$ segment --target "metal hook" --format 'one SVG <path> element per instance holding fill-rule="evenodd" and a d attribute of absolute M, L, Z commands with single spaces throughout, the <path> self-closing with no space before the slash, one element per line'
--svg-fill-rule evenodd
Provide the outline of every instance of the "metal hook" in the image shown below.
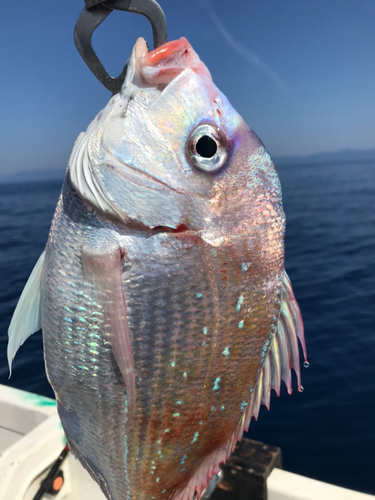
<path fill-rule="evenodd" d="M 154 48 L 157 48 L 167 42 L 167 31 L 165 14 L 158 3 L 154 0 L 85 0 L 86 7 L 82 11 L 77 21 L 74 32 L 74 39 L 76 47 L 83 59 L 90 69 L 103 85 L 114 94 L 120 92 L 126 73 L 127 63 L 119 76 L 115 78 L 109 76 L 96 54 L 92 46 L 92 36 L 94 31 L 106 18 L 114 10 L 121 10 L 141 14 L 145 16 L 151 24 L 153 32 Z"/>

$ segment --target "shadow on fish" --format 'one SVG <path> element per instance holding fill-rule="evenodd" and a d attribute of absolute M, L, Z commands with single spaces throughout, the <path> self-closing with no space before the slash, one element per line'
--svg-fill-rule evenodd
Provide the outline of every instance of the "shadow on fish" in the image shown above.
<path fill-rule="evenodd" d="M 295 370 L 301 391 L 298 343 L 299 337 L 305 354 L 303 323 L 284 265 L 284 242 L 285 222 L 279 180 L 273 164 L 262 143 L 213 83 L 210 73 L 185 38 L 169 42 L 150 52 L 141 37 L 131 53 L 123 86 L 75 142 L 46 247 L 28 281 L 16 309 L 9 330 L 8 358 L 10 366 L 18 347 L 35 331 L 42 327 L 47 376 L 55 392 L 59 414 L 71 450 L 111 500 L 191 500 L 196 492 L 198 497 L 241 438 L 253 416 L 257 418 L 261 403 L 268 407 L 272 387 L 278 394 L 282 379 L 291 393 L 291 368 Z"/>

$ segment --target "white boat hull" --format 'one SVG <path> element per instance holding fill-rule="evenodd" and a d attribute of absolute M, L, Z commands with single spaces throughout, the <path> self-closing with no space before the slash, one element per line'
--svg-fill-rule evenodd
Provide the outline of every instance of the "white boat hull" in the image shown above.
<path fill-rule="evenodd" d="M 66 444 L 61 424 L 57 414 L 55 401 L 48 398 L 0 385 L 0 500 L 32 500 L 39 488 L 42 481 Z M 274 469 L 267 480 L 268 500 L 371 500 L 373 496 L 335 486 L 278 469 Z M 74 457 L 70 453 L 63 463 L 61 468 L 64 474 L 64 485 L 54 499 L 59 500 L 106 500 L 99 487 Z"/>

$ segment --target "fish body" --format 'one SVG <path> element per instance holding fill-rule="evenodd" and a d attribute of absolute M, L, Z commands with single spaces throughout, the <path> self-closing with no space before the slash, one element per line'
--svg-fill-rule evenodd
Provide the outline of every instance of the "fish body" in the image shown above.
<path fill-rule="evenodd" d="M 230 454 L 262 402 L 268 406 L 271 387 L 278 391 L 282 378 L 290 391 L 290 368 L 296 369 L 300 388 L 297 336 L 303 341 L 302 321 L 284 266 L 284 241 L 285 223 L 279 180 L 270 157 L 260 141 L 213 83 L 209 72 L 185 39 L 172 42 L 149 54 L 144 40 L 138 40 L 132 53 L 124 86 L 75 143 L 45 250 L 16 309 L 26 311 L 31 323 L 16 340 L 17 310 L 10 328 L 9 356 L 11 360 L 19 344 L 37 327 L 42 327 L 47 375 L 56 395 L 59 414 L 70 447 L 111 500 L 191 500 L 195 491 L 199 493 Z"/>

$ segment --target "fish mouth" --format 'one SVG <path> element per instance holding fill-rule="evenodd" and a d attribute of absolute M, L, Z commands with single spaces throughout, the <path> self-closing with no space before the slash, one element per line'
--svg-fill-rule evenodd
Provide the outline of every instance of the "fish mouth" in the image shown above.
<path fill-rule="evenodd" d="M 145 45 L 147 51 L 147 46 L 143 38 L 137 40 L 135 48 L 138 69 L 147 83 L 162 87 L 160 90 L 167 85 L 183 71 L 188 68 L 192 70 L 197 74 L 205 75 L 211 79 L 211 74 L 205 65 L 199 58 L 186 38 L 182 37 L 180 39 L 168 42 L 150 52 L 145 52 Z"/>

